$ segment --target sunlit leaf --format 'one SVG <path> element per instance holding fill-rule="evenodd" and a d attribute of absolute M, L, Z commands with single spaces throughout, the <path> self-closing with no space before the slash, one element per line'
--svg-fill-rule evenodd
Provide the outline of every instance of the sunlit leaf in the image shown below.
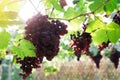
<path fill-rule="evenodd" d="M 0 3 L 0 11 L 4 11 L 6 7 L 9 11 L 18 11 L 22 5 L 21 5 L 24 0 L 1 0 Z"/>
<path fill-rule="evenodd" d="M 1 31 L 0 34 L 0 49 L 3 49 L 7 47 L 8 45 L 9 40 L 10 42 L 11 35 L 9 33 L 5 31 Z"/>
<path fill-rule="evenodd" d="M 109 30 L 113 30 L 120 29 L 120 27 L 117 23 L 113 22 L 111 22 L 111 23 L 107 25 L 107 29 Z"/>
<path fill-rule="evenodd" d="M 65 11 L 64 16 L 65 18 L 69 18 L 69 19 L 74 17 L 75 15 L 74 11 L 75 13 L 75 11 L 73 7 L 70 7 Z"/>
<path fill-rule="evenodd" d="M 98 29 L 102 29 L 106 28 L 106 25 L 104 23 L 97 19 L 98 20 L 95 20 L 89 23 L 87 27 L 86 32 L 93 32 Z"/>
<path fill-rule="evenodd" d="M 23 58 L 27 56 L 31 57 L 36 56 L 35 52 L 35 48 L 33 44 L 27 40 L 20 40 L 19 44 L 17 46 L 13 46 L 11 50 L 12 50 L 12 54 L 13 53 L 23 59 Z"/>
<path fill-rule="evenodd" d="M 12 20 L 17 18 L 18 17 L 18 13 L 17 12 L 9 11 L 3 11 L 5 12 L 0 12 L 0 20 L 5 20 L 12 19 Z"/>
<path fill-rule="evenodd" d="M 25 1 L 26 0 L 10 0 L 12 1 L 8 2 L 7 7 L 9 11 L 19 11 Z"/>
<path fill-rule="evenodd" d="M 42 1 L 44 6 L 47 7 L 52 7 L 52 5 L 51 0 L 44 0 Z"/>
<path fill-rule="evenodd" d="M 15 25 L 20 25 L 24 23 L 22 21 L 18 21 L 14 20 L 13 21 L 7 20 L 2 20 L 4 21 L 0 21 L 0 27 L 5 27 Z"/>
<path fill-rule="evenodd" d="M 81 18 L 75 19 L 73 20 L 68 23 L 69 27 L 68 28 L 69 30 L 76 31 L 81 30 L 80 26 L 81 27 L 80 25 L 83 23 L 84 18 L 83 17 L 79 17 Z"/>
<path fill-rule="evenodd" d="M 58 2 L 60 1 L 56 0 L 51 0 L 51 2 L 53 6 L 56 10 L 64 12 L 64 10 L 60 5 Z"/>
<path fill-rule="evenodd" d="M 94 32 L 91 34 L 92 36 L 93 43 L 98 44 L 102 44 L 100 43 L 107 42 L 108 41 L 108 37 L 106 33 L 106 30 L 102 29 L 98 29 L 98 30 Z"/>

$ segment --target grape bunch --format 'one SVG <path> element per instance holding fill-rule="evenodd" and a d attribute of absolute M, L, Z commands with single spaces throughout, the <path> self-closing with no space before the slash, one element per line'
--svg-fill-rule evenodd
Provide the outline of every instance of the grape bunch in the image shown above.
<path fill-rule="evenodd" d="M 32 68 L 40 68 L 40 63 L 39 58 L 33 57 L 26 57 L 22 60 L 21 58 L 16 58 L 17 63 L 20 63 L 21 65 L 21 67 L 20 67 L 23 71 L 23 73 L 20 73 L 21 77 L 22 75 L 24 80 L 25 79 L 32 73 Z"/>
<path fill-rule="evenodd" d="M 23 62 L 20 62 L 17 60 L 21 65 L 21 69 L 23 70 L 23 75 L 21 72 L 21 76 L 25 77 L 29 75 L 31 72 L 32 68 L 36 68 L 40 66 L 33 65 L 33 67 L 29 66 L 32 64 L 36 63 L 36 59 L 39 59 L 40 62 L 40 64 L 45 56 L 47 60 L 52 60 L 54 56 L 56 56 L 58 54 L 59 50 L 60 36 L 62 36 L 67 33 L 67 29 L 66 31 L 67 26 L 68 25 L 66 25 L 62 22 L 61 22 L 58 20 L 48 20 L 48 16 L 47 15 L 43 15 L 39 13 L 40 14 L 37 14 L 30 19 L 26 22 L 25 33 L 25 37 L 24 37 L 25 39 L 30 41 L 36 48 L 35 52 L 36 54 L 36 58 L 25 57 L 24 60 L 19 60 Z M 32 63 L 30 60 L 29 59 L 33 60 L 32 61 Z M 30 64 L 29 65 L 29 61 L 30 62 L 31 62 Z"/>
<path fill-rule="evenodd" d="M 100 51 L 107 47 L 108 47 L 108 46 L 110 42 L 108 39 L 107 43 L 103 42 L 102 44 L 98 45 L 98 50 L 100 50 Z"/>
<path fill-rule="evenodd" d="M 81 34 L 79 33 L 81 32 L 77 32 L 77 35 L 73 34 L 71 34 L 71 41 L 72 39 L 71 47 L 73 48 L 74 52 L 74 53 L 77 57 L 77 60 L 79 60 L 82 54 L 86 54 L 87 56 L 91 56 L 90 57 L 95 63 L 97 68 L 99 68 L 99 64 L 101 59 L 102 59 L 102 55 L 100 54 L 101 50 L 97 52 L 99 53 L 98 54 L 94 56 L 89 50 L 90 44 L 92 42 L 90 33 L 85 32 Z"/>
<path fill-rule="evenodd" d="M 114 48 L 110 56 L 110 60 L 114 63 L 115 68 L 117 68 L 119 63 L 120 53 L 120 52 L 115 49 Z"/>
<path fill-rule="evenodd" d="M 101 58 L 102 60 L 102 54 L 101 56 L 100 51 L 98 51 L 97 55 L 93 56 L 95 55 L 90 54 L 90 58 L 95 62 L 97 68 L 101 67 L 99 65 Z"/>
<path fill-rule="evenodd" d="M 38 14 L 34 16 L 32 17 L 34 18 L 32 18 L 27 21 L 27 25 L 25 29 L 25 39 L 26 39 L 32 42 L 36 48 L 36 54 L 38 58 L 43 59 L 41 58 L 45 57 L 49 60 L 52 60 L 53 57 L 56 56 L 59 50 L 59 46 L 60 40 L 59 42 L 60 36 L 62 36 L 67 33 L 66 27 L 67 29 L 67 27 L 68 26 L 58 20 L 54 20 L 50 21 L 52 22 L 48 21 L 48 16 L 40 15 L 42 14 Z"/>
<path fill-rule="evenodd" d="M 119 9 L 113 18 L 113 21 L 119 25 L 120 25 L 120 11 Z"/>
<path fill-rule="evenodd" d="M 78 61 L 81 55 L 81 53 L 88 53 L 89 51 L 89 49 L 91 41 L 91 37 L 90 33 L 85 32 L 81 34 L 79 33 L 81 32 L 77 32 L 77 35 L 73 34 L 69 35 L 71 36 L 72 43 L 71 44 L 72 49 L 73 47 L 74 53 L 77 57 L 77 59 Z"/>

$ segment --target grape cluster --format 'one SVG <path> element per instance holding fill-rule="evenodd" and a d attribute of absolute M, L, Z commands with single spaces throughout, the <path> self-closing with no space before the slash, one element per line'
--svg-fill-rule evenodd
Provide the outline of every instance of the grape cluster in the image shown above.
<path fill-rule="evenodd" d="M 38 58 L 41 63 L 43 59 L 45 56 L 47 60 L 52 60 L 53 57 L 57 55 L 59 50 L 60 36 L 62 36 L 67 33 L 67 29 L 66 31 L 67 26 L 68 25 L 66 25 L 62 22 L 61 22 L 58 20 L 48 20 L 48 16 L 46 15 L 41 15 L 40 13 L 34 16 L 26 22 L 25 33 L 25 37 L 24 37 L 25 39 L 30 41 L 36 48 L 35 52 L 36 54 L 36 58 L 32 57 L 34 58 L 26 57 L 25 56 L 24 60 L 19 60 L 21 61 L 20 63 L 18 59 L 17 62 L 21 64 L 22 65 L 21 68 L 23 71 L 23 75 L 21 72 L 21 76 L 25 77 L 29 75 L 31 72 L 32 68 L 35 68 L 40 67 L 36 65 L 36 59 L 38 60 Z M 30 59 L 33 61 L 28 60 Z M 32 66 L 30 65 L 31 63 L 32 65 Z"/>
<path fill-rule="evenodd" d="M 33 43 L 36 48 L 36 54 L 38 58 L 43 59 L 41 58 L 46 57 L 48 60 L 52 60 L 53 57 L 56 56 L 59 50 L 59 43 L 60 35 L 62 36 L 67 33 L 66 27 L 67 29 L 67 27 L 68 26 L 58 20 L 54 20 L 50 21 L 52 22 L 48 21 L 48 16 L 40 15 L 42 14 L 38 14 L 36 15 L 32 18 L 27 21 L 27 25 L 25 29 L 25 39 L 29 40 Z"/>
<path fill-rule="evenodd" d="M 23 73 L 20 73 L 21 77 L 22 75 L 24 80 L 25 79 L 32 73 L 32 68 L 40 68 L 40 63 L 39 58 L 33 57 L 26 57 L 22 60 L 21 58 L 16 58 L 17 63 L 20 63 L 21 65 L 21 67 L 20 67 L 23 71 Z"/>
<path fill-rule="evenodd" d="M 113 18 L 113 21 L 119 25 L 120 25 L 120 11 L 119 9 Z"/>
<path fill-rule="evenodd" d="M 91 54 L 90 56 L 91 58 L 95 63 L 97 68 L 101 67 L 99 65 L 101 58 L 102 60 L 102 55 L 100 54 L 100 50 L 97 54 L 96 56 L 95 54 L 95 56 Z"/>
<path fill-rule="evenodd" d="M 81 32 L 77 32 L 77 35 L 73 34 L 71 34 L 71 41 L 72 39 L 71 47 L 73 48 L 74 52 L 77 57 L 77 59 L 78 61 L 81 55 L 81 53 L 87 53 L 89 50 L 90 45 L 91 41 L 91 37 L 90 33 L 85 32 L 81 34 L 79 33 Z"/>
<path fill-rule="evenodd" d="M 90 44 L 92 40 L 91 41 L 91 37 L 90 33 L 85 32 L 81 34 L 79 33 L 81 32 L 77 32 L 77 35 L 73 34 L 71 34 L 71 41 L 72 39 L 71 47 L 73 48 L 74 52 L 74 54 L 77 56 L 77 60 L 79 60 L 82 54 L 86 54 L 87 56 L 91 56 L 90 57 L 95 63 L 97 68 L 99 68 L 99 64 L 101 59 L 102 59 L 102 55 L 100 54 L 101 50 L 97 52 L 99 53 L 97 55 L 93 55 L 89 50 Z M 104 44 L 105 43 L 101 44 L 104 45 Z"/>
<path fill-rule="evenodd" d="M 100 51 L 107 47 L 108 47 L 108 46 L 110 42 L 111 41 L 107 41 L 107 43 L 103 42 L 102 44 L 98 45 L 98 50 L 100 50 Z"/>
<path fill-rule="evenodd" d="M 120 53 L 120 52 L 115 49 L 114 49 L 111 54 L 110 56 L 110 60 L 114 63 L 115 68 L 117 68 L 119 63 Z"/>

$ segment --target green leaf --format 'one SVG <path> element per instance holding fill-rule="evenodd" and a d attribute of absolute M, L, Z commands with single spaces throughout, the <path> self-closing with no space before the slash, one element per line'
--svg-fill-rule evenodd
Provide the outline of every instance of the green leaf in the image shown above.
<path fill-rule="evenodd" d="M 102 29 L 98 29 L 98 30 L 92 33 L 91 32 L 93 43 L 96 44 L 100 44 L 104 42 L 107 42 L 108 40 L 107 33 L 106 35 L 106 30 Z"/>
<path fill-rule="evenodd" d="M 82 24 L 84 19 L 84 17 L 79 17 L 81 18 L 75 19 L 73 20 L 68 23 L 69 27 L 68 28 L 69 30 L 76 31 L 80 30 L 80 24 Z"/>
<path fill-rule="evenodd" d="M 58 5 L 59 1 L 57 0 L 51 0 L 51 2 L 54 8 L 59 11 L 64 12 L 64 10 L 60 5 L 59 3 Z"/>
<path fill-rule="evenodd" d="M 17 55 L 18 56 L 23 59 L 23 58 L 27 56 L 31 57 L 35 57 L 36 56 L 35 51 L 35 47 L 34 46 L 30 41 L 26 40 L 21 40 L 18 45 L 19 46 L 13 46 L 11 50 L 12 52 L 13 53 Z"/>
<path fill-rule="evenodd" d="M 87 32 L 91 32 L 89 33 L 96 31 L 98 29 L 102 29 L 106 28 L 106 25 L 102 22 L 99 20 L 97 19 L 88 24 L 86 31 Z"/>
<path fill-rule="evenodd" d="M 117 23 L 113 22 L 111 22 L 111 23 L 107 25 L 107 30 L 113 30 L 120 29 L 120 27 Z"/>
<path fill-rule="evenodd" d="M 78 1 L 77 6 L 83 7 L 84 5 L 84 1 L 83 0 L 79 0 L 79 3 Z"/>
<path fill-rule="evenodd" d="M 87 11 L 86 8 L 85 4 L 83 0 L 80 0 L 76 5 L 75 7 L 68 7 L 66 11 L 64 12 L 64 16 L 65 18 L 69 18 L 69 19 L 77 16 L 81 14 L 87 13 L 85 12 Z"/>
<path fill-rule="evenodd" d="M 117 4 L 118 0 L 111 0 L 104 6 L 104 10 L 108 13 L 109 13 L 113 12 L 117 7 Z"/>
<path fill-rule="evenodd" d="M 17 18 L 18 17 L 18 13 L 16 12 L 10 11 L 6 11 L 4 12 L 0 12 L 0 20 L 3 20 L 12 19 L 12 20 Z"/>
<path fill-rule="evenodd" d="M 69 7 L 64 13 L 64 18 L 69 18 L 69 19 L 74 17 L 76 15 L 74 13 L 75 11 L 73 7 Z"/>
<path fill-rule="evenodd" d="M 0 3 L 0 11 L 4 11 L 5 7 L 6 8 L 10 11 L 18 11 L 20 9 L 21 5 L 24 0 L 1 0 Z"/>
<path fill-rule="evenodd" d="M 93 11 L 97 9 L 97 6 L 98 7 L 102 5 L 106 0 L 92 0 L 94 1 L 89 7 L 91 11 Z M 100 10 L 97 10 L 97 13 L 103 11 L 103 7 L 102 7 L 100 8 L 98 9 Z"/>
<path fill-rule="evenodd" d="M 119 33 L 120 35 L 120 26 L 114 22 L 111 22 L 111 23 L 107 25 L 107 34 L 109 39 L 112 43 L 116 43 L 120 37 Z"/>
<path fill-rule="evenodd" d="M 7 48 L 8 44 L 9 40 L 10 42 L 11 35 L 9 33 L 5 31 L 1 31 L 0 34 L 0 49 L 4 49 Z"/>
<path fill-rule="evenodd" d="M 78 15 L 83 14 L 87 12 L 87 8 L 88 8 L 85 3 L 84 0 L 80 0 L 74 8 L 76 10 L 74 11 L 76 15 Z"/>
<path fill-rule="evenodd" d="M 44 6 L 47 7 L 52 7 L 52 5 L 51 0 L 44 0 L 42 1 Z"/>
<path fill-rule="evenodd" d="M 112 43 L 116 43 L 120 37 L 120 29 L 115 29 L 117 30 L 109 30 L 107 33 L 109 39 Z"/>

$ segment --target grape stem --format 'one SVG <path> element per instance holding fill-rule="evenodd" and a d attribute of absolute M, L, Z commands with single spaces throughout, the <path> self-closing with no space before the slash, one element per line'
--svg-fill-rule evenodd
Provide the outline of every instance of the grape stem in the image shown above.
<path fill-rule="evenodd" d="M 81 14 L 70 19 L 59 18 L 55 18 L 49 17 L 49 19 L 53 19 L 64 20 L 69 22 L 79 17 L 84 16 L 91 14 L 93 14 L 93 12 L 88 12 L 90 13 Z"/>
<path fill-rule="evenodd" d="M 54 9 L 54 7 L 53 7 L 50 14 L 50 18 L 52 16 Z"/>
<path fill-rule="evenodd" d="M 102 7 L 106 5 L 110 0 L 107 0 L 100 5 L 94 10 L 90 12 L 83 14 L 79 14 L 79 15 L 74 17 L 70 19 L 57 18 L 48 17 L 50 18 L 48 19 L 55 19 L 64 20 L 69 22 L 73 20 L 82 16 L 86 16 L 91 14 L 95 15 L 93 14 Z"/>
<path fill-rule="evenodd" d="M 88 17 L 85 17 L 84 22 L 83 20 L 84 29 L 82 33 L 84 33 L 86 30 L 87 25 L 86 27 L 87 23 L 88 24 L 87 20 L 88 22 Z"/>

